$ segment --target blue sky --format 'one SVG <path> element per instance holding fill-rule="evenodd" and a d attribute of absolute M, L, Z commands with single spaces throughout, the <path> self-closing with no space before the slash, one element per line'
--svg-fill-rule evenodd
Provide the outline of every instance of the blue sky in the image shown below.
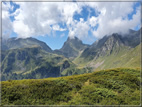
<path fill-rule="evenodd" d="M 75 36 L 82 40 L 84 44 L 92 44 L 92 43 L 106 35 L 109 35 L 113 33 L 120 33 L 118 32 L 126 33 L 127 30 L 130 29 L 138 30 L 140 27 L 140 2 L 123 2 L 119 3 L 113 2 L 109 2 L 105 3 L 101 2 L 84 3 L 80 2 L 73 2 L 69 4 L 68 2 L 64 3 L 60 2 L 49 3 L 49 2 L 44 3 L 44 2 L 40 3 L 29 2 L 22 2 L 24 3 L 18 2 L 5 2 L 1 5 L 3 5 L 2 13 L 3 17 L 2 16 L 3 23 L 8 23 L 1 26 L 3 26 L 3 31 L 7 32 L 8 37 L 17 37 L 22 38 L 33 37 L 45 42 L 49 46 L 54 50 L 55 49 L 60 49 L 63 45 L 64 43 L 67 39 L 69 37 L 73 38 Z M 11 29 L 8 27 L 12 25 Z M 6 34 L 2 34 L 5 35 L 6 38 Z"/>

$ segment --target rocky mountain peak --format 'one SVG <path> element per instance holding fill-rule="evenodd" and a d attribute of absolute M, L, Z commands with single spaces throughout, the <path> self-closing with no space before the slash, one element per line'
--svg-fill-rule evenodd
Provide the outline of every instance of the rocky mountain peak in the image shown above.
<path fill-rule="evenodd" d="M 55 50 L 55 53 L 64 55 L 66 57 L 75 57 L 79 55 L 79 52 L 89 46 L 87 45 L 82 43 L 82 41 L 76 37 L 72 38 L 68 37 L 67 41 L 64 43 L 63 47 L 59 50 Z"/>

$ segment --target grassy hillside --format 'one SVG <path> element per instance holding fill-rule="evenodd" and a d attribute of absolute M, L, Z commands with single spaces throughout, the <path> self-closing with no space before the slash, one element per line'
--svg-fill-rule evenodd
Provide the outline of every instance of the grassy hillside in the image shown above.
<path fill-rule="evenodd" d="M 140 67 L 141 65 L 141 44 L 140 44 L 134 48 L 130 48 L 123 46 L 124 47 L 114 48 L 114 49 L 110 55 L 109 53 L 103 56 L 101 56 L 97 58 L 95 58 L 90 61 L 89 62 L 86 58 L 78 57 L 73 61 L 73 62 L 79 65 L 79 67 L 82 67 L 86 65 L 87 67 L 91 67 L 95 69 L 96 70 L 107 69 L 121 67 L 126 67 L 133 68 Z"/>
<path fill-rule="evenodd" d="M 93 62 L 96 63 L 100 63 L 98 62 L 102 63 L 101 62 L 103 63 L 99 65 L 97 69 L 106 69 L 120 67 L 128 67 L 133 68 L 142 66 L 141 65 L 141 53 L 140 51 L 141 47 L 139 44 L 137 47 L 129 49 L 120 49 L 122 50 L 117 53 L 113 53 L 109 56 L 101 57 Z"/>
<path fill-rule="evenodd" d="M 14 80 L 4 81 L 0 84 L 2 84 L 2 105 L 140 105 L 140 69 L 139 69 L 138 69 L 116 68 L 118 69 L 103 70 L 91 73 L 86 74 L 69 76 L 65 77 L 54 78 L 42 79 L 20 80 Z"/>

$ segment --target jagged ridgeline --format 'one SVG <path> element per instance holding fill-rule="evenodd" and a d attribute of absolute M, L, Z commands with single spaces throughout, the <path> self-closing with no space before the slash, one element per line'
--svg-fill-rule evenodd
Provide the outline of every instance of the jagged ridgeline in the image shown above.
<path fill-rule="evenodd" d="M 92 72 L 96 70 L 107 69 L 111 68 L 124 67 L 135 68 L 140 67 L 141 62 L 140 57 L 141 47 L 140 34 L 140 30 L 136 31 L 130 30 L 128 34 L 126 35 L 119 34 L 115 33 L 111 35 L 107 36 L 105 36 L 99 40 L 94 42 L 92 45 L 89 45 L 83 44 L 81 40 L 80 40 L 76 37 L 72 38 L 68 38 L 61 49 L 57 50 L 53 50 L 45 43 L 34 38 L 28 38 L 24 39 L 20 38 L 10 38 L 7 40 L 3 40 L 2 42 L 1 61 L 2 80 L 19 79 L 36 79 L 52 77 L 56 77 L 73 75 L 78 74 L 88 73 Z"/>

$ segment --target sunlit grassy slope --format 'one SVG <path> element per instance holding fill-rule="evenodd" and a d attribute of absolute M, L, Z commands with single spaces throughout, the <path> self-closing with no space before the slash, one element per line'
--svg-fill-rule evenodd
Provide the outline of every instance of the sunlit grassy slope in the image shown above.
<path fill-rule="evenodd" d="M 141 44 L 140 44 L 134 48 L 123 47 L 119 47 L 119 49 L 115 48 L 114 49 L 111 54 L 107 54 L 103 56 L 98 57 L 97 59 L 93 59 L 89 61 L 85 58 L 81 57 L 77 57 L 74 61 L 74 63 L 78 64 L 79 67 L 84 67 L 84 65 L 89 66 L 87 67 L 92 67 L 96 70 L 107 69 L 121 67 L 127 67 L 131 68 L 140 67 L 141 65 Z"/>
<path fill-rule="evenodd" d="M 39 79 L 16 80 L 3 81 L 2 84 L 2 105 L 139 105 L 140 103 L 140 69 L 117 68 L 118 69 L 113 69 L 97 71 L 92 73 L 62 77 L 57 78 Z"/>

